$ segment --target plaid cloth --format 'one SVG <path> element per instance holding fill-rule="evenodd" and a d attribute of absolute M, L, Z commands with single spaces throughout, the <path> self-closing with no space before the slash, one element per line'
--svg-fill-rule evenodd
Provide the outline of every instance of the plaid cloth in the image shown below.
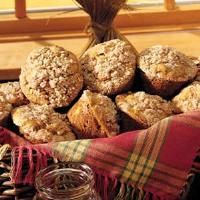
<path fill-rule="evenodd" d="M 34 145 L 31 146 L 26 144 L 22 146 L 18 146 L 13 149 L 13 156 L 16 161 L 13 165 L 13 172 L 12 177 L 14 182 L 25 181 L 30 183 L 34 181 L 32 174 L 31 179 L 25 177 L 24 180 L 20 179 L 21 175 L 20 168 L 23 164 L 20 158 L 24 150 L 29 152 L 30 157 L 33 151 L 37 152 L 38 156 L 38 161 L 34 164 L 29 157 L 30 165 L 43 162 L 49 156 L 53 156 L 62 161 L 67 161 L 82 162 L 86 163 L 93 168 L 97 175 L 97 186 L 103 199 L 117 200 L 122 199 L 151 199 L 174 200 L 183 198 L 189 187 L 191 178 L 194 174 L 192 169 L 200 170 L 200 164 L 194 160 L 199 156 L 200 142 L 200 111 L 187 113 L 174 116 L 164 119 L 148 129 L 139 131 L 128 132 L 112 138 L 81 140 L 48 144 Z M 34 170 L 32 165 L 32 173 L 36 173 L 41 168 L 46 165 L 34 166 L 38 170 Z M 3 143 L 9 143 L 5 136 Z M 1 130 L 0 136 L 3 135 Z"/>

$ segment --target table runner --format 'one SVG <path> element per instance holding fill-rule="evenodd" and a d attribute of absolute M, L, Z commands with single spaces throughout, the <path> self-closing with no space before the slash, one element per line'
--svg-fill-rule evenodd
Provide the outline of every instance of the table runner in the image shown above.
<path fill-rule="evenodd" d="M 194 175 L 194 171 L 199 172 L 200 168 L 200 164 L 194 160 L 200 155 L 200 111 L 195 111 L 166 118 L 162 120 L 146 130 L 135 131 L 124 133 L 112 138 L 108 138 L 81 140 L 37 145 L 30 145 L 25 142 L 18 136 L 3 128 L 0 130 L 0 143 L 10 143 L 13 147 L 13 166 L 12 181 L 16 183 L 33 183 L 37 171 L 46 166 L 48 157 L 55 157 L 62 161 L 66 161 L 83 162 L 92 167 L 95 172 L 97 177 L 96 182 L 97 188 L 101 194 L 103 200 L 124 199 L 149 199 L 174 200 L 184 198 Z M 23 154 L 26 151 L 29 162 L 29 170 L 26 175 L 22 178 Z M 37 161 L 33 161 L 32 157 L 33 153 L 37 153 Z M 14 141 L 10 138 L 15 137 Z"/>

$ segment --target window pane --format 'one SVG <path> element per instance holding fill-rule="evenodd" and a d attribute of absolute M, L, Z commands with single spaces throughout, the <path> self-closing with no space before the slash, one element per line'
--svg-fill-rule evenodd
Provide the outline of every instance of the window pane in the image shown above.
<path fill-rule="evenodd" d="M 27 2 L 27 7 L 30 8 L 35 8 L 48 7 L 52 7 L 56 8 L 57 7 L 68 7 L 66 6 L 72 7 L 76 6 L 75 0 L 43 0 L 44 1 L 38 0 L 26 0 Z M 128 3 L 140 6 L 141 5 L 148 5 L 163 4 L 163 0 L 128 0 Z"/>
<path fill-rule="evenodd" d="M 75 6 L 75 2 L 74 4 L 73 0 L 26 0 L 27 4 L 27 8 L 34 8 L 49 7 L 62 7 L 71 6 Z"/>
<path fill-rule="evenodd" d="M 26 0 L 27 4 L 27 12 L 36 12 L 49 11 L 53 11 L 74 10 L 79 9 L 75 0 Z M 127 0 L 127 3 L 133 6 L 134 7 L 146 6 L 159 5 L 163 5 L 163 1 L 165 0 Z"/>
<path fill-rule="evenodd" d="M 14 0 L 0 0 L 0 10 L 10 9 L 14 9 Z"/>
<path fill-rule="evenodd" d="M 132 4 L 136 6 L 143 6 L 158 5 L 163 4 L 164 0 L 128 0 L 128 3 Z"/>
<path fill-rule="evenodd" d="M 76 3 L 72 0 L 26 0 L 27 7 L 28 11 L 30 11 L 35 9 L 37 9 L 35 10 L 44 8 L 51 9 L 57 9 L 55 8 L 62 10 L 62 8 L 72 8 L 77 7 Z M 128 0 L 128 3 L 133 4 L 133 6 L 145 6 L 158 4 L 162 4 L 163 2 L 163 0 Z M 2 10 L 13 10 L 14 12 L 14 0 L 0 0 L 0 14 Z"/>
<path fill-rule="evenodd" d="M 27 5 L 29 8 L 42 7 L 49 7 L 72 6 L 76 6 L 76 3 L 72 0 L 25 0 L 27 1 Z M 142 5 L 146 4 L 144 5 L 153 4 L 162 4 L 164 0 L 128 0 L 128 4 L 129 3 L 137 5 L 141 5 L 142 3 Z"/>
<path fill-rule="evenodd" d="M 195 4 L 200 3 L 200 0 L 176 0 L 176 3 L 179 4 Z"/>

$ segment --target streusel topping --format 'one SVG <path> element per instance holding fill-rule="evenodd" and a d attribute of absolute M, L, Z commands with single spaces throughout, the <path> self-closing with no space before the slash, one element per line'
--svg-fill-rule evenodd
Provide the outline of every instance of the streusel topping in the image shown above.
<path fill-rule="evenodd" d="M 197 73 L 197 77 L 196 75 L 195 81 L 199 81 L 200 83 L 200 67 Z"/>
<path fill-rule="evenodd" d="M 197 61 L 194 61 L 198 68 L 197 77 L 196 75 L 195 81 L 200 81 L 200 57 L 199 57 L 195 60 Z"/>
<path fill-rule="evenodd" d="M 21 90 L 20 85 L 18 81 L 14 81 L 16 82 L 11 82 L 1 83 L 0 86 L 0 92 L 2 92 L 4 94 L 7 101 L 14 106 L 19 106 L 25 104 L 29 103 L 28 102 L 27 98 L 24 95 Z"/>
<path fill-rule="evenodd" d="M 134 119 L 138 120 L 144 124 L 148 126 L 150 126 L 162 119 L 171 115 L 172 115 L 172 111 L 173 109 L 171 103 L 170 103 L 163 99 L 159 96 L 155 95 L 151 95 L 144 92 L 137 92 L 135 93 L 131 93 L 119 95 L 116 98 L 116 103 L 120 110 L 123 112 L 127 114 Z"/>
<path fill-rule="evenodd" d="M 198 69 L 198 71 L 194 81 L 200 81 L 200 57 L 190 57 L 190 60 L 191 58 L 193 62 L 194 62 Z"/>
<path fill-rule="evenodd" d="M 138 60 L 139 68 L 143 71 L 151 78 L 157 77 L 158 78 L 164 78 L 165 80 L 182 81 L 186 81 L 192 79 L 196 76 L 197 71 L 197 67 L 191 59 L 182 53 L 173 48 L 167 46 L 157 45 L 150 48 L 148 48 L 141 52 Z"/>
<path fill-rule="evenodd" d="M 92 92 L 88 90 L 85 90 L 82 95 L 81 97 L 75 105 L 71 108 L 67 114 L 69 120 L 72 125 L 76 130 L 80 136 L 84 138 L 101 137 L 110 137 L 116 135 L 119 131 L 118 119 L 116 107 L 115 105 L 110 98 L 101 94 Z"/>
<path fill-rule="evenodd" d="M 180 112 L 194 111 L 200 109 L 200 81 L 194 81 L 193 83 L 183 89 L 178 95 L 174 97 L 172 101 L 174 104 L 176 109 L 175 111 L 179 113 Z"/>
<path fill-rule="evenodd" d="M 40 105 L 31 104 L 27 105 L 16 108 L 12 111 L 12 115 L 13 121 L 16 125 L 20 127 L 20 132 L 25 135 L 23 136 L 32 142 L 35 143 L 42 143 L 56 141 L 60 141 L 71 140 L 75 139 L 75 137 L 70 128 L 69 123 L 66 116 L 55 112 L 52 108 L 46 105 Z"/>
<path fill-rule="evenodd" d="M 7 101 L 4 94 L 0 92 L 0 123 L 1 125 L 2 121 L 8 117 L 12 109 L 12 105 Z"/>
<path fill-rule="evenodd" d="M 22 67 L 22 71 L 20 77 L 20 83 L 22 90 L 29 100 L 34 103 L 43 104 L 49 104 L 54 107 L 58 107 L 67 106 L 78 94 L 82 87 L 83 83 L 83 78 L 79 64 L 77 59 L 75 55 L 61 47 L 55 46 L 51 46 L 49 47 L 43 47 L 32 51 L 28 57 L 26 63 L 26 65 Z"/>
<path fill-rule="evenodd" d="M 102 127 L 102 131 L 107 130 L 106 135 L 111 136 L 115 135 L 119 132 L 119 128 L 117 114 L 117 110 L 115 105 L 110 98 L 101 94 L 97 93 L 90 92 L 89 90 L 85 90 L 82 96 L 83 101 L 85 99 L 88 101 L 91 108 L 93 112 L 94 116 L 98 122 Z"/>
<path fill-rule="evenodd" d="M 196 57 L 190 56 L 189 58 L 192 60 L 197 67 L 200 67 L 200 57 Z"/>
<path fill-rule="evenodd" d="M 121 88 L 129 82 L 132 81 L 135 73 L 136 63 L 136 57 L 131 46 L 127 43 L 118 39 L 117 39 L 99 44 L 87 50 L 84 54 L 81 59 L 81 64 L 83 71 L 85 84 L 89 90 L 100 92 L 104 94 L 114 94 L 122 89 Z"/>

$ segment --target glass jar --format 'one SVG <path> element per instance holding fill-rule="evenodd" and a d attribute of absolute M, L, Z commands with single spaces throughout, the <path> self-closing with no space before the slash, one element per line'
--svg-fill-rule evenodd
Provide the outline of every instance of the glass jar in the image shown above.
<path fill-rule="evenodd" d="M 100 200 L 100 198 L 95 191 L 94 186 L 95 182 L 94 180 L 94 176 L 93 172 L 90 167 L 85 164 L 68 162 L 69 163 L 61 163 L 52 165 L 40 171 L 36 178 L 36 185 L 37 193 L 34 200 Z"/>

